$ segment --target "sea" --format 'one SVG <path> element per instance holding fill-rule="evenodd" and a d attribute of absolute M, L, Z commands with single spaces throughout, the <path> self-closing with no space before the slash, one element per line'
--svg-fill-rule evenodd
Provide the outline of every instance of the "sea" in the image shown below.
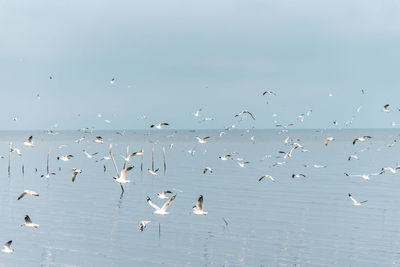
<path fill-rule="evenodd" d="M 400 266 L 400 174 L 381 170 L 386 167 L 396 167 L 400 162 L 399 130 L 393 129 L 293 130 L 232 130 L 223 132 L 216 130 L 163 130 L 117 132 L 113 131 L 63 131 L 50 133 L 37 131 L 0 132 L 0 246 L 12 239 L 13 254 L 0 252 L 0 266 L 266 266 Z M 125 193 L 113 179 L 117 174 L 112 160 L 100 160 L 110 154 L 110 144 L 118 171 L 123 168 L 125 153 L 144 150 L 144 157 L 133 156 L 125 166 L 135 166 L 128 174 L 129 184 L 124 185 Z M 170 190 L 176 197 L 167 210 L 169 214 L 165 216 L 152 214 L 154 210 L 145 200 L 149 196 L 155 204 L 161 206 L 165 201 L 156 196 L 164 190 Z M 209 213 L 205 216 L 192 214 L 192 209 L 200 195 L 204 196 L 203 209 Z M 24 218 L 27 214 L 40 228 L 24 227 Z M 26 189 L 36 191 L 40 196 L 26 196 L 19 200 L 18 196 Z M 353 139 L 365 135 L 373 137 L 353 145 Z M 35 147 L 27 147 L 22 144 L 30 135 Z M 72 183 L 72 168 L 83 169 Z M 68 154 L 73 155 L 69 162 L 60 161 L 56 158 Z M 349 197 L 349 193 L 358 201 L 368 201 L 356 207 Z M 139 222 L 151 221 L 143 231 L 139 231 Z M 289 157 L 284 155 L 293 147 L 293 143 L 300 144 Z M 199 144 L 196 137 L 208 137 L 206 144 Z M 10 145 L 21 150 L 22 155 L 9 151 Z M 368 181 L 355 175 L 373 174 Z M 336 138 L 326 146 L 324 141 L 328 137 Z M 265 178 L 259 181 L 263 175 L 271 175 L 276 181 Z M 101 136 L 104 143 L 95 143 L 96 136 Z M 156 176 L 149 173 L 151 168 L 159 170 Z M 50 178 L 40 177 L 48 172 L 54 174 Z M 218 157 L 231 154 L 225 162 Z M 292 178 L 292 174 L 302 174 L 306 177 Z M 212 168 L 212 172 L 202 173 L 205 167 Z M 90 159 L 83 151 L 96 154 Z M 359 158 L 347 160 L 352 153 Z M 242 169 L 238 162 L 247 162 Z"/>

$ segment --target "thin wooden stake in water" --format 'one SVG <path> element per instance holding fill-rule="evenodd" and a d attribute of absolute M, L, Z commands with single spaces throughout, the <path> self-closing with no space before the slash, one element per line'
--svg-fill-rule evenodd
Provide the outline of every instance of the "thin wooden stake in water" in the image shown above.
<path fill-rule="evenodd" d="M 49 173 L 49 161 L 50 153 L 50 149 L 48 149 L 47 160 L 47 166 L 46 164 L 47 168 L 46 166 L 47 170 L 47 173 Z"/>
<path fill-rule="evenodd" d="M 161 227 L 159 222 L 159 227 L 158 228 L 159 232 L 158 230 L 159 235 L 159 239 L 160 241 L 161 233 Z"/>
<path fill-rule="evenodd" d="M 143 169 L 144 157 L 144 153 L 142 153 L 141 158 L 141 168 L 140 166 L 141 170 L 141 175 L 143 175 Z"/>
<path fill-rule="evenodd" d="M 113 162 L 115 168 L 116 174 L 117 172 L 117 177 L 120 177 L 119 173 L 115 160 L 113 156 L 112 149 L 112 144 L 110 144 L 110 152 L 109 152 Z M 124 191 L 124 189 L 121 183 L 120 185 L 122 190 L 122 194 Z"/>
<path fill-rule="evenodd" d="M 24 177 L 24 165 L 22 165 L 22 173 Z"/>
<path fill-rule="evenodd" d="M 163 156 L 164 170 L 164 177 L 166 173 L 166 151 L 164 146 L 163 148 Z"/>
<path fill-rule="evenodd" d="M 154 171 L 154 147 L 153 145 L 152 152 L 152 171 Z"/>
<path fill-rule="evenodd" d="M 12 144 L 10 141 L 9 150 L 9 154 L 8 169 L 8 176 L 10 176 L 10 170 L 11 158 L 12 148 Z"/>

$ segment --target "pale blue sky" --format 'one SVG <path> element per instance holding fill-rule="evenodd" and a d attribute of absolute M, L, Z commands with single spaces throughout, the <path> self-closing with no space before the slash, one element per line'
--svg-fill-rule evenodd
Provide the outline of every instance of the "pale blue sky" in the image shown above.
<path fill-rule="evenodd" d="M 132 1 L 0 1 L 0 96 L 2 100 L 0 122 L 3 129 L 48 129 L 57 122 L 59 129 L 74 129 L 93 126 L 97 129 L 147 129 L 151 124 L 163 121 L 169 122 L 172 128 L 222 128 L 235 122 L 233 115 L 244 109 L 252 111 L 258 119 L 254 122 L 246 119 L 240 127 L 274 128 L 272 113 L 277 113 L 280 124 L 294 122 L 298 128 L 318 128 L 333 127 L 332 121 L 336 119 L 341 127 L 356 114 L 352 127 L 390 127 L 393 120 L 400 126 L 400 79 L 398 73 L 400 62 L 400 1 L 237 1 L 233 0 L 209 1 Z M 198 123 L 192 114 L 199 108 L 203 109 L 201 116 L 213 117 L 213 121 Z M 269 105 L 261 94 L 266 88 L 277 92 L 277 97 L 271 97 Z M 295 118 L 310 109 L 314 111 L 302 124 Z M 390 104 L 391 112 L 385 114 L 382 110 L 384 104 Z M 147 115 L 146 120 L 136 120 L 141 115 Z M 112 86 L 108 81 L 112 78 L 117 80 Z M 361 96 L 361 87 L 369 93 Z M 15 122 L 11 120 L 15 115 L 21 120 Z M 96 113 L 102 113 L 104 118 L 98 119 Z M 104 119 L 109 119 L 112 124 L 105 124 Z M 41 97 L 39 101 L 35 97 L 38 92 Z M 361 106 L 361 112 L 355 112 Z"/>

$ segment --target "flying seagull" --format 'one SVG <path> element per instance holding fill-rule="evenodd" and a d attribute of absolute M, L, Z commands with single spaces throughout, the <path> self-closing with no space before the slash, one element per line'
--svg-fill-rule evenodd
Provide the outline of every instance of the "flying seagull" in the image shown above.
<path fill-rule="evenodd" d="M 253 114 L 247 110 L 243 110 L 243 111 L 235 115 L 235 117 L 236 117 L 240 116 L 244 114 L 249 114 L 254 121 L 255 119 L 255 118 Z"/>
<path fill-rule="evenodd" d="M 164 204 L 161 208 L 154 204 L 150 198 L 151 197 L 147 197 L 147 201 L 149 205 L 155 209 L 155 212 L 154 210 L 153 214 L 164 215 L 164 216 L 168 214 L 166 211 L 167 208 L 176 197 L 176 195 L 174 195 L 166 202 Z"/>
<path fill-rule="evenodd" d="M 68 161 L 69 161 L 72 156 L 73 158 L 73 155 L 68 155 L 67 153 L 67 155 L 59 157 L 57 157 L 57 160 Z"/>
<path fill-rule="evenodd" d="M 29 190 L 24 190 L 24 192 L 16 199 L 19 200 L 24 197 L 24 196 L 28 194 L 28 195 L 35 196 L 39 196 L 39 194 L 33 191 Z"/>
<path fill-rule="evenodd" d="M 336 139 L 332 137 L 328 137 L 327 139 L 326 137 L 325 144 L 324 142 L 325 146 L 327 146 L 330 141 L 334 141 Z"/>
<path fill-rule="evenodd" d="M 8 241 L 8 242 L 4 244 L 4 246 L 2 250 L 2 252 L 7 253 L 13 253 L 14 251 L 15 250 L 10 248 L 10 247 L 12 243 L 12 240 Z"/>
<path fill-rule="evenodd" d="M 275 182 L 275 179 L 270 175 L 264 175 L 258 179 L 259 182 L 265 178 L 267 178 L 271 180 L 273 182 Z"/>
<path fill-rule="evenodd" d="M 156 125 L 150 125 L 150 128 L 156 127 L 154 128 L 158 129 L 162 129 L 162 126 L 166 126 L 170 125 L 167 123 L 162 122 L 163 123 L 160 123 Z"/>
<path fill-rule="evenodd" d="M 210 171 L 208 172 L 213 173 L 213 169 L 209 167 L 206 167 L 205 169 L 204 167 L 203 174 L 206 174 L 207 171 Z"/>
<path fill-rule="evenodd" d="M 292 178 L 294 178 L 307 177 L 303 174 L 299 173 L 300 174 L 292 174 Z"/>
<path fill-rule="evenodd" d="M 367 139 L 373 138 L 370 136 L 361 136 L 363 137 L 355 138 L 352 143 L 354 146 L 357 141 L 363 142 Z"/>
<path fill-rule="evenodd" d="M 103 138 L 101 136 L 97 136 L 94 142 L 102 144 L 104 143 Z"/>
<path fill-rule="evenodd" d="M 352 175 L 345 173 L 346 176 L 356 177 L 360 177 L 367 181 L 370 180 L 370 176 L 376 176 L 382 174 L 382 172 L 380 173 L 365 174 L 357 175 Z"/>
<path fill-rule="evenodd" d="M 92 158 L 97 154 L 99 153 L 97 152 L 91 154 L 89 153 L 85 150 L 83 150 L 84 154 L 88 157 L 87 158 L 91 159 Z"/>
<path fill-rule="evenodd" d="M 48 173 L 44 175 L 41 175 L 42 179 L 44 177 L 48 179 L 52 176 L 57 174 L 55 173 Z"/>
<path fill-rule="evenodd" d="M 390 112 L 389 108 L 388 110 L 389 104 L 385 104 L 387 105 L 384 105 L 383 111 L 386 112 Z"/>
<path fill-rule="evenodd" d="M 201 194 L 197 201 L 195 207 L 194 205 L 192 209 L 193 213 L 193 214 L 200 215 L 207 215 L 208 212 L 204 211 L 202 207 L 203 201 L 203 197 Z"/>
<path fill-rule="evenodd" d="M 151 223 L 151 221 L 141 221 L 139 224 L 139 229 L 142 233 L 144 229 L 144 227 L 145 229 L 147 225 Z"/>
<path fill-rule="evenodd" d="M 24 143 L 25 146 L 33 147 L 34 145 L 32 140 L 33 136 L 30 136 Z"/>
<path fill-rule="evenodd" d="M 72 171 L 73 169 L 72 176 L 72 182 L 74 182 L 76 177 L 78 173 L 82 173 L 82 170 L 81 169 L 73 168 Z"/>
<path fill-rule="evenodd" d="M 210 137 L 211 136 L 207 136 L 203 138 L 197 137 L 196 138 L 200 144 L 205 144 Z"/>
<path fill-rule="evenodd" d="M 29 216 L 27 214 L 24 219 L 25 220 L 25 224 L 21 225 L 22 226 L 30 227 L 34 228 L 38 228 L 40 226 L 37 224 L 33 223 Z"/>
<path fill-rule="evenodd" d="M 114 181 L 120 183 L 122 187 L 122 184 L 125 184 L 130 182 L 131 181 L 126 179 L 128 171 L 129 171 L 135 167 L 131 166 L 129 167 L 128 167 L 122 170 L 119 177 L 113 177 Z"/>
<path fill-rule="evenodd" d="M 161 199 L 168 199 L 168 198 L 167 194 L 172 193 L 171 191 L 167 190 L 165 191 L 160 192 L 162 193 L 157 193 L 157 197 Z"/>
<path fill-rule="evenodd" d="M 369 200 L 362 201 L 360 202 L 354 199 L 352 195 L 349 193 L 348 194 L 349 198 L 352 200 L 353 204 L 353 205 L 357 206 L 361 206 L 363 202 L 364 203 L 368 201 Z"/>

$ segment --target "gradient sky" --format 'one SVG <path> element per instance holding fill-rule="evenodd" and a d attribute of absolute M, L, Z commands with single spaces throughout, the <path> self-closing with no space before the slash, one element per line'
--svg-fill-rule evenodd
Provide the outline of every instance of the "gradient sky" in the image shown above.
<path fill-rule="evenodd" d="M 0 28 L 1 130 L 48 129 L 57 124 L 59 129 L 77 129 L 83 127 L 93 127 L 97 129 L 147 129 L 151 124 L 163 121 L 169 122 L 174 129 L 199 129 L 222 128 L 236 122 L 234 115 L 246 108 L 255 114 L 257 121 L 244 120 L 239 127 L 274 128 L 272 114 L 276 112 L 279 123 L 294 122 L 296 128 L 333 128 L 333 120 L 337 120 L 340 128 L 355 115 L 351 128 L 390 127 L 394 120 L 400 127 L 400 75 L 400 1 L 296 1 L 236 0 L 204 1 L 149 0 L 77 1 L 73 0 L 9 1 L 0 0 Z M 202 107 L 201 117 L 213 117 L 213 121 L 199 123 L 192 114 Z M 275 91 L 278 96 L 270 97 L 269 105 L 261 93 L 267 89 Z M 311 109 L 313 113 L 301 124 L 295 117 Z M 391 112 L 382 112 L 384 104 L 390 104 Z M 361 87 L 367 91 L 367 95 L 361 95 Z M 111 78 L 117 79 L 113 86 L 109 82 Z M 105 116 L 100 119 L 95 116 L 100 112 Z M 145 114 L 147 119 L 136 119 Z M 20 119 L 16 122 L 11 119 L 15 116 Z M 104 123 L 104 119 L 109 119 L 111 124 Z M 39 92 L 41 99 L 35 99 Z M 361 106 L 361 112 L 355 112 Z"/>

